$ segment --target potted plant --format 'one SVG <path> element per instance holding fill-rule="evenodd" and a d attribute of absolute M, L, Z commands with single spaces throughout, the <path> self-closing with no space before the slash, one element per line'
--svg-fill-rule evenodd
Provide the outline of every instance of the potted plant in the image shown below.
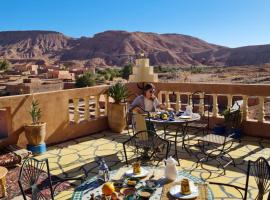
<path fill-rule="evenodd" d="M 31 108 L 29 112 L 30 115 L 33 123 L 25 125 L 25 134 L 28 141 L 28 147 L 31 152 L 33 148 L 38 148 L 38 146 L 42 146 L 43 150 L 45 145 L 45 149 L 46 147 L 44 142 L 46 134 L 46 123 L 44 122 L 40 122 L 41 116 L 42 113 L 40 107 L 39 109 L 39 104 L 38 100 L 33 99 L 31 103 Z"/>
<path fill-rule="evenodd" d="M 229 114 L 230 116 L 231 109 L 228 109 L 224 110 L 221 114 L 224 118 L 224 122 L 226 123 L 222 124 L 216 124 L 216 126 L 214 128 L 214 132 L 217 134 L 224 134 L 225 130 L 226 132 L 225 124 L 228 123 L 229 119 Z M 239 120 L 234 122 L 234 127 L 232 127 L 233 138 L 238 139 L 241 137 L 241 130 L 240 126 L 242 122 L 242 112 L 239 110 L 238 109 L 240 116 L 240 117 L 235 120 Z"/>
<path fill-rule="evenodd" d="M 118 82 L 116 84 L 109 87 L 108 93 L 109 95 L 114 101 L 113 103 L 109 103 L 108 110 L 108 120 L 109 126 L 111 129 L 112 130 L 119 133 L 123 131 L 125 129 L 126 125 L 126 110 L 127 105 L 125 101 L 125 100 L 128 96 L 128 91 L 127 89 L 122 83 Z"/>

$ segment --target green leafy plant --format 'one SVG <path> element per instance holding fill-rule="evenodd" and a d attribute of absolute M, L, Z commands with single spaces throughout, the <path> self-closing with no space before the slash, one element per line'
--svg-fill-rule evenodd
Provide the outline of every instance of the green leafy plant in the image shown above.
<path fill-rule="evenodd" d="M 198 74 L 203 72 L 203 68 L 199 66 L 191 66 L 190 68 L 190 72 L 193 74 Z"/>
<path fill-rule="evenodd" d="M 41 117 L 41 109 L 39 108 L 39 104 L 38 100 L 33 99 L 32 103 L 31 104 L 31 109 L 29 113 L 31 116 L 33 125 L 34 124 L 38 124 Z"/>
<path fill-rule="evenodd" d="M 129 79 L 129 75 L 133 74 L 132 73 L 132 65 L 130 64 L 126 64 L 128 65 L 125 65 L 121 72 L 122 74 L 122 78 L 128 80 Z"/>
<path fill-rule="evenodd" d="M 5 71 L 10 68 L 10 64 L 11 65 L 8 60 L 0 60 L 0 70 L 4 70 Z"/>
<path fill-rule="evenodd" d="M 119 82 L 114 85 L 110 86 L 109 90 L 108 91 L 109 96 L 113 98 L 115 102 L 116 103 L 120 103 L 124 101 L 128 96 L 128 91 L 124 84 L 123 84 Z"/>
<path fill-rule="evenodd" d="M 76 77 L 76 81 L 75 86 L 78 88 L 93 86 L 96 84 L 95 75 L 89 72 L 87 73 L 86 73 L 82 75 L 77 78 Z"/>
<path fill-rule="evenodd" d="M 224 117 L 224 121 L 227 122 L 231 121 L 230 120 L 230 114 L 232 111 L 239 112 L 239 117 L 234 120 L 238 120 L 236 121 L 234 121 L 234 125 L 235 127 L 239 127 L 242 122 L 243 118 L 243 115 L 241 110 L 236 110 L 236 111 L 231 109 L 227 109 L 225 110 L 220 114 Z"/>
<path fill-rule="evenodd" d="M 229 115 L 231 111 L 230 109 L 225 109 L 221 114 L 224 118 L 225 121 L 228 121 L 229 117 Z"/>

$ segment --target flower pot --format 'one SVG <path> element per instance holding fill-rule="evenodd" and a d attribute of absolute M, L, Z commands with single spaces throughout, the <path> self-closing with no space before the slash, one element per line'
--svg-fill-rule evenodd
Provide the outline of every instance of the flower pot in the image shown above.
<path fill-rule="evenodd" d="M 25 125 L 25 135 L 28 141 L 28 144 L 31 145 L 36 146 L 41 144 L 44 143 L 45 138 L 46 134 L 46 123 L 45 123 L 41 122 L 43 123 L 33 124 Z"/>
<path fill-rule="evenodd" d="M 225 132 L 225 126 L 222 124 L 216 124 L 213 129 L 213 132 L 218 135 L 223 135 Z"/>
<path fill-rule="evenodd" d="M 241 133 L 241 129 L 240 128 L 237 128 L 233 129 L 233 134 L 232 138 L 236 139 L 240 139 L 242 134 Z"/>
<path fill-rule="evenodd" d="M 108 107 L 108 121 L 110 129 L 115 132 L 120 133 L 126 128 L 126 110 L 127 104 L 125 103 L 119 103 L 121 104 L 114 103 L 110 103 Z"/>

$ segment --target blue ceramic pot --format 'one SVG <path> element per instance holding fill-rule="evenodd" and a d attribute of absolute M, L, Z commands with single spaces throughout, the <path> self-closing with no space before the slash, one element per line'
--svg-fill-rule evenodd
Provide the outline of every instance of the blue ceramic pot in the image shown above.
<path fill-rule="evenodd" d="M 221 124 L 216 124 L 213 129 L 214 134 L 221 135 L 223 135 L 225 132 L 225 126 Z"/>

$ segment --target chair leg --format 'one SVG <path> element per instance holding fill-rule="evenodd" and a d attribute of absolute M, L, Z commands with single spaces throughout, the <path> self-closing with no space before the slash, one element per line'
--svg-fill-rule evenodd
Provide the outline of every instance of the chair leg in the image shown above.
<path fill-rule="evenodd" d="M 124 144 L 123 143 L 124 154 L 127 167 L 128 165 L 128 163 L 126 149 Z"/>
<path fill-rule="evenodd" d="M 236 166 L 235 162 L 231 155 L 227 152 L 224 152 L 223 156 L 227 155 L 233 164 L 235 168 Z"/>

